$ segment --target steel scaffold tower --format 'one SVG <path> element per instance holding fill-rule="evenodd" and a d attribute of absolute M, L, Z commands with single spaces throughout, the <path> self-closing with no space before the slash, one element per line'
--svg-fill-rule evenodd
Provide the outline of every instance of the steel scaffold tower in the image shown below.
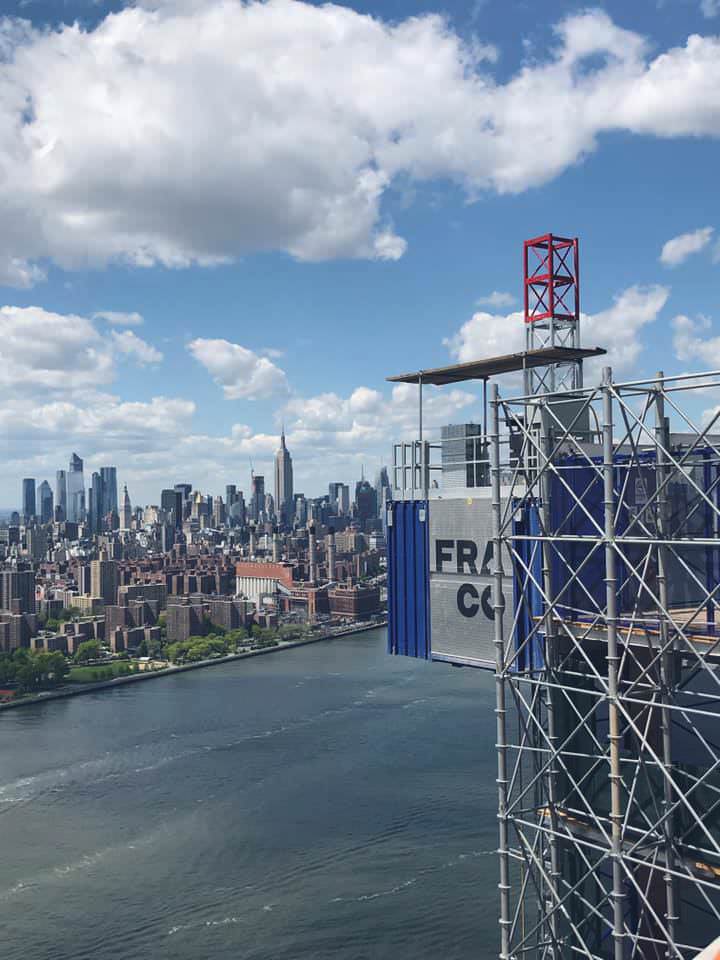
<path fill-rule="evenodd" d="M 523 247 L 523 279 L 524 315 L 527 351 L 550 347 L 580 348 L 580 302 L 579 245 L 578 239 L 547 234 L 524 242 Z M 524 390 L 527 395 L 562 390 L 573 390 L 582 386 L 582 366 L 579 361 L 567 364 L 552 364 L 547 367 L 525 370 Z"/>
<path fill-rule="evenodd" d="M 716 625 L 720 594 L 720 461 L 720 408 L 707 399 L 714 390 L 720 399 L 720 373 L 616 384 L 608 367 L 599 387 L 502 399 L 494 385 L 491 400 L 491 462 L 495 572 L 494 594 L 499 820 L 501 958 L 691 958 L 720 932 L 720 624 Z M 502 558 L 509 556 L 515 585 L 512 601 L 503 598 Z M 515 433 L 514 460 L 505 456 L 509 433 Z"/>

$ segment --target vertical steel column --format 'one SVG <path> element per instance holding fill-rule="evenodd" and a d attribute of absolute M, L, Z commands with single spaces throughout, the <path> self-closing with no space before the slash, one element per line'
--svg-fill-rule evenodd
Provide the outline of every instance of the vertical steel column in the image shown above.
<path fill-rule="evenodd" d="M 510 960 L 509 943 L 511 921 L 510 916 L 510 893 L 509 870 L 507 794 L 508 790 L 505 685 L 505 658 L 503 612 L 502 524 L 501 519 L 499 407 L 497 384 L 493 383 L 491 389 L 491 432 L 490 437 L 493 540 L 493 588 L 494 640 L 496 659 L 495 683 L 496 693 L 496 742 L 498 768 L 497 783 L 498 789 L 499 867 L 500 877 L 499 882 L 501 947 L 500 960 Z"/>
<path fill-rule="evenodd" d="M 581 348 L 580 325 L 580 273 L 579 250 L 579 239 L 574 237 L 573 246 L 573 260 L 576 292 L 575 301 L 574 347 Z M 574 389 L 582 389 L 583 385 L 583 361 L 579 360 L 575 366 Z"/>
<path fill-rule="evenodd" d="M 623 934 L 624 920 L 623 900 L 622 825 L 620 747 L 620 720 L 618 704 L 618 672 L 619 660 L 617 642 L 617 582 L 615 540 L 615 500 L 614 489 L 612 369 L 606 366 L 603 371 L 603 457 L 605 560 L 608 692 L 609 736 L 612 842 L 611 851 L 613 882 L 613 924 L 614 960 L 624 960 Z"/>
<path fill-rule="evenodd" d="M 547 804 L 550 815 L 550 876 L 553 889 L 550 894 L 552 902 L 550 921 L 550 931 L 552 939 L 551 956 L 561 958 L 562 954 L 555 952 L 562 949 L 556 904 L 562 901 L 561 878 L 558 843 L 559 829 L 557 806 L 558 792 L 557 735 L 555 709 L 555 695 L 553 689 L 557 659 L 557 640 L 552 613 L 548 612 L 554 600 L 551 565 L 551 544 L 547 538 L 540 542 L 542 562 L 542 576 L 545 612 L 543 618 L 543 629 L 545 644 L 545 683 L 543 694 L 547 720 L 547 736 L 550 752 L 550 757 L 547 769 Z M 552 445 L 549 430 L 549 416 L 546 412 L 547 397 L 539 398 L 540 424 L 538 470 L 542 473 L 540 495 L 541 533 L 543 538 L 550 537 L 551 523 L 550 507 L 551 485 L 550 473 L 547 466 Z"/>
<path fill-rule="evenodd" d="M 657 571 L 658 597 L 661 607 L 658 611 L 659 627 L 659 642 L 663 651 L 660 661 L 661 732 L 662 736 L 663 764 L 667 770 L 672 770 L 671 699 L 672 695 L 674 659 L 668 623 L 669 601 L 667 575 L 667 549 L 662 542 L 670 538 L 668 519 L 666 451 L 669 439 L 665 419 L 664 396 L 664 374 L 659 370 L 655 389 L 656 439 L 656 486 L 661 491 L 657 499 L 657 524 L 658 542 Z M 666 911 L 665 915 L 669 937 L 665 952 L 665 958 L 677 957 L 677 952 L 673 946 L 677 916 L 674 875 L 674 818 L 670 811 L 673 805 L 672 787 L 668 777 L 663 776 L 663 825 L 665 864 L 664 876 Z"/>

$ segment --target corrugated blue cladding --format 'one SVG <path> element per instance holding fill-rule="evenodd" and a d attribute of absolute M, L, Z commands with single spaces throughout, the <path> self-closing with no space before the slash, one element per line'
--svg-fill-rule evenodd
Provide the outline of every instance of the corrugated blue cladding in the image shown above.
<path fill-rule="evenodd" d="M 426 659 L 430 659 L 428 533 L 428 504 L 424 501 L 395 501 L 390 506 L 390 521 L 388 525 L 388 650 L 390 654 Z"/>

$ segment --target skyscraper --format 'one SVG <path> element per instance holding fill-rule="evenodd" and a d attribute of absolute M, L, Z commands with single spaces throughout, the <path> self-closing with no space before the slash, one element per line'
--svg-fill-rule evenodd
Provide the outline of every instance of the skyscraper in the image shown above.
<path fill-rule="evenodd" d="M 183 496 L 181 491 L 167 488 L 161 491 L 161 509 L 166 513 L 166 518 L 177 528 L 181 528 L 183 521 Z"/>
<path fill-rule="evenodd" d="M 34 478 L 27 478 L 22 480 L 22 513 L 26 523 L 36 516 L 36 486 Z"/>
<path fill-rule="evenodd" d="M 5 568 L 0 571 L 0 609 L 11 610 L 16 613 L 32 613 L 36 612 L 35 589 L 35 576 L 32 569 Z"/>
<path fill-rule="evenodd" d="M 363 479 L 356 484 L 355 499 L 357 518 L 361 521 L 365 521 L 377 517 L 377 496 L 375 488 L 371 485 L 369 481 Z"/>
<path fill-rule="evenodd" d="M 56 517 L 60 522 L 67 520 L 67 477 L 65 469 L 56 471 L 56 493 L 55 497 Z"/>
<path fill-rule="evenodd" d="M 70 459 L 66 482 L 67 488 L 67 520 L 79 523 L 85 519 L 85 491 L 83 471 L 83 460 L 74 452 Z"/>
<path fill-rule="evenodd" d="M 93 472 L 91 484 L 88 497 L 88 520 L 92 534 L 102 531 L 102 519 L 109 512 L 105 509 L 106 499 L 106 492 L 104 482 L 102 477 L 102 473 Z"/>
<path fill-rule="evenodd" d="M 100 467 L 100 476 L 102 481 L 103 501 L 99 506 L 99 516 L 102 518 L 112 511 L 118 512 L 117 468 L 113 466 Z"/>
<path fill-rule="evenodd" d="M 281 435 L 281 443 L 275 457 L 275 498 L 274 502 L 276 513 L 283 521 L 287 521 L 291 513 L 293 496 L 293 475 L 292 458 L 286 446 L 284 428 Z"/>
<path fill-rule="evenodd" d="M 377 498 L 377 511 L 383 523 L 383 532 L 385 532 L 385 528 L 387 509 L 387 503 L 392 500 L 392 491 L 387 468 L 384 465 L 377 474 L 375 486 Z"/>
<path fill-rule="evenodd" d="M 251 482 L 251 518 L 257 522 L 264 511 L 265 503 L 265 498 L 264 475 L 253 475 Z"/>
<path fill-rule="evenodd" d="M 37 514 L 43 524 L 51 522 L 53 518 L 53 494 L 52 489 L 48 481 L 43 481 L 38 488 L 37 497 Z"/>
<path fill-rule="evenodd" d="M 130 500 L 126 484 L 124 485 L 123 490 L 120 519 L 120 526 L 122 530 L 128 530 L 131 528 L 132 518 L 132 510 Z"/>
<path fill-rule="evenodd" d="M 98 560 L 93 560 L 90 565 L 91 575 L 91 596 L 102 598 L 106 605 L 115 605 L 117 598 L 118 576 L 117 562 L 107 559 L 107 553 L 103 552 Z"/>

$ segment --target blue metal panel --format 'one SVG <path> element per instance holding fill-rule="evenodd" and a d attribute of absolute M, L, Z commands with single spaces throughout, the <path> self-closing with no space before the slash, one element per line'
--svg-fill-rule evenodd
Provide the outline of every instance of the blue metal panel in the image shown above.
<path fill-rule="evenodd" d="M 513 549 L 522 558 L 522 563 L 514 562 L 513 588 L 515 629 L 513 639 L 515 652 L 521 650 L 515 662 L 515 669 L 519 671 L 542 669 L 544 662 L 542 635 L 537 631 L 528 639 L 543 610 L 542 597 L 536 584 L 542 584 L 542 565 L 541 540 L 515 539 Z M 540 537 L 540 525 L 537 505 L 533 502 L 524 504 L 516 513 L 513 522 L 513 533 L 515 537 Z"/>
<path fill-rule="evenodd" d="M 392 654 L 424 659 L 430 659 L 429 607 L 429 583 L 427 501 L 395 501 L 389 506 L 388 541 L 388 651 Z"/>

